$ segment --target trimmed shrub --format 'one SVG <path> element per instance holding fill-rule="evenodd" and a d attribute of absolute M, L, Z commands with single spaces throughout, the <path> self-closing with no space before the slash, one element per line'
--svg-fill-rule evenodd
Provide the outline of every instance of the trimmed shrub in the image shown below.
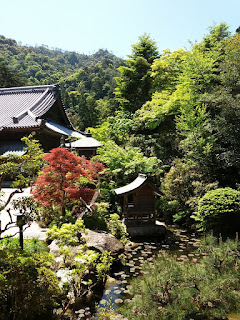
<path fill-rule="evenodd" d="M 215 232 L 236 232 L 240 230 L 240 192 L 231 188 L 227 187 L 228 188 L 219 188 L 208 192 L 199 200 L 198 209 L 197 213 L 192 216 L 198 223 L 199 228 L 205 231 L 212 230 Z"/>

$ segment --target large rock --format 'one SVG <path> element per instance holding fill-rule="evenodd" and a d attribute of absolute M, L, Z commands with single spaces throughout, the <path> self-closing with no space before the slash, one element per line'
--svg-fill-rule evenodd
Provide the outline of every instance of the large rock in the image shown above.
<path fill-rule="evenodd" d="M 120 252 L 124 250 L 124 247 L 122 243 L 112 235 L 106 232 L 102 231 L 97 231 L 87 230 L 86 233 L 82 234 L 83 239 L 85 239 L 86 244 L 89 248 L 100 252 L 109 251 L 110 251 L 112 255 L 118 254 Z M 54 254 L 58 254 L 59 248 L 59 247 L 56 240 L 53 240 L 49 246 L 50 252 Z M 73 254 L 77 254 L 80 249 L 81 251 L 81 246 L 73 246 L 75 247 L 71 247 L 71 252 L 72 250 Z"/>
<path fill-rule="evenodd" d="M 109 251 L 113 254 L 116 254 L 124 250 L 124 247 L 122 243 L 112 235 L 106 232 L 102 231 L 98 231 L 88 230 L 86 234 L 82 234 L 82 235 L 85 240 L 88 247 L 92 248 L 101 252 L 108 251 Z"/>
<path fill-rule="evenodd" d="M 53 240 L 48 247 L 50 251 L 50 253 L 55 254 L 53 255 L 58 255 L 59 249 L 59 247 L 56 240 Z"/>

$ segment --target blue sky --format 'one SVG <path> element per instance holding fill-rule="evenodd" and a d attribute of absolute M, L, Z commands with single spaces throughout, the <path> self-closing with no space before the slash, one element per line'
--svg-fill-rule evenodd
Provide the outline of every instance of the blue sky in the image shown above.
<path fill-rule="evenodd" d="M 175 50 L 179 48 L 190 48 L 189 42 L 200 41 L 208 32 L 208 27 L 224 21 L 228 24 L 232 33 L 240 26 L 240 0 L 134 0 L 26 0 L 2 0 L 1 6 L 0 35 L 14 39 L 24 45 L 46 45 L 69 51 L 90 54 L 101 48 L 106 49 L 120 57 L 124 58 L 131 53 L 131 45 L 138 42 L 138 37 L 145 33 L 150 34 L 152 39 L 155 40 L 160 51 L 166 49 Z"/>

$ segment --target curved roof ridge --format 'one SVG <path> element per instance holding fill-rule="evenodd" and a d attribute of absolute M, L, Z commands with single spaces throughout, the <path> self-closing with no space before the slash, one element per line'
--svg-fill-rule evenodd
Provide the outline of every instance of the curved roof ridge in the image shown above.
<path fill-rule="evenodd" d="M 59 86 L 57 84 L 53 84 L 51 85 L 42 85 L 32 86 L 16 87 L 4 88 L 0 88 L 0 93 L 1 93 L 8 92 L 6 93 L 13 92 L 22 91 L 39 90 L 46 90 L 47 88 L 51 90 L 52 90 Z"/>
<path fill-rule="evenodd" d="M 29 107 L 20 113 L 16 116 L 14 117 L 14 121 L 18 121 L 28 114 L 29 115 L 35 120 L 36 120 L 36 117 L 33 112 L 33 109 L 37 108 L 37 107 L 44 99 L 47 95 L 49 91 L 49 88 L 47 88 L 39 98 L 35 101 L 34 100 L 34 104 L 29 106 Z"/>
<path fill-rule="evenodd" d="M 117 195 L 121 195 L 132 191 L 137 189 L 145 183 L 148 178 L 145 174 L 139 174 L 137 178 L 133 181 L 127 185 L 116 189 L 114 190 Z"/>

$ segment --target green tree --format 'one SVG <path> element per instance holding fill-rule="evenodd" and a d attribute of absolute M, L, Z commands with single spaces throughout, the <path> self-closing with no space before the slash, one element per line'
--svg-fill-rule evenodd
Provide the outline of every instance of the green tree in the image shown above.
<path fill-rule="evenodd" d="M 11 71 L 9 67 L 3 62 L 0 62 L 0 88 L 5 88 L 14 87 L 23 86 L 28 84 L 28 81 L 22 77 L 15 71 L 16 72 Z"/>
<path fill-rule="evenodd" d="M 116 78 L 117 86 L 116 91 L 115 89 L 116 98 L 120 105 L 122 109 L 132 112 L 134 112 L 142 106 L 145 102 L 151 98 L 152 83 L 153 81 L 151 77 L 151 66 L 154 60 L 159 57 L 159 54 L 155 42 L 151 40 L 150 36 L 145 34 L 139 38 L 139 43 L 132 45 L 132 53 L 127 61 L 127 66 L 122 66 L 118 68 L 118 69 L 122 76 Z"/>
<path fill-rule="evenodd" d="M 212 127 L 215 133 L 216 143 L 215 141 L 214 156 L 211 168 L 212 174 L 218 177 L 219 181 L 222 186 L 230 186 L 235 187 L 239 180 L 240 174 L 239 150 L 240 144 L 239 125 L 238 125 L 240 116 L 239 99 L 240 87 L 239 83 L 240 75 L 239 62 L 240 64 L 240 39 L 239 34 L 237 34 L 225 41 L 224 51 L 224 55 L 219 66 L 218 84 L 206 95 L 203 98 L 204 103 L 211 118 Z"/>
<path fill-rule="evenodd" d="M 211 124 L 210 117 L 206 110 L 206 106 L 198 107 L 193 108 L 190 104 L 188 108 L 183 108 L 180 110 L 180 114 L 176 119 L 176 125 L 178 134 L 181 138 L 179 145 L 179 149 L 183 152 L 185 158 L 190 159 L 196 162 L 203 168 L 207 169 L 213 157 L 214 146 L 215 144 L 215 139 L 213 131 L 213 127 Z"/>
<path fill-rule="evenodd" d="M 203 41 L 194 45 L 188 55 L 186 55 L 185 64 L 184 62 L 182 77 L 182 81 L 187 81 L 190 85 L 194 86 L 199 94 L 203 94 L 213 89 L 216 84 L 218 84 L 218 78 L 220 70 L 220 64 L 224 57 L 224 52 L 225 42 L 228 38 L 230 34 L 228 30 L 228 26 L 224 23 L 222 23 L 217 26 L 209 28 L 209 34 L 204 37 Z"/>
<path fill-rule="evenodd" d="M 140 149 L 136 147 L 126 146 L 125 148 L 117 145 L 116 143 L 110 140 L 111 141 L 106 142 L 102 148 L 98 152 L 97 159 L 106 165 L 106 170 L 115 181 L 115 183 L 120 184 L 124 181 L 125 183 L 130 181 L 140 173 L 149 174 L 156 172 L 160 164 L 162 162 L 155 157 L 147 157 L 142 153 Z"/>
<path fill-rule="evenodd" d="M 12 193 L 7 201 L 0 207 L 0 211 L 3 210 L 10 201 L 14 193 L 19 193 L 23 192 L 23 189 L 29 187 L 35 180 L 39 171 L 42 169 L 43 163 L 42 159 L 43 151 L 39 142 L 31 136 L 22 138 L 22 141 L 25 142 L 26 146 L 24 149 L 26 153 L 22 156 L 9 155 L 6 157 L 2 157 L 0 164 L 0 191 L 1 189 L 1 184 L 7 176 L 13 179 L 12 186 L 13 187 L 18 189 Z"/>
<path fill-rule="evenodd" d="M 153 85 L 154 89 L 158 92 L 165 90 L 172 92 L 176 89 L 176 86 L 179 82 L 179 76 L 182 74 L 184 62 L 188 53 L 185 50 L 181 49 L 172 52 L 168 49 L 163 51 L 163 52 L 160 58 L 155 60 L 152 65 L 152 76 L 154 80 Z"/>
<path fill-rule="evenodd" d="M 162 184 L 162 191 L 169 202 L 165 207 L 168 207 L 171 212 L 173 221 L 182 224 L 192 225 L 193 221 L 191 217 L 192 213 L 196 211 L 199 199 L 201 197 L 208 191 L 217 187 L 217 182 L 210 183 L 207 178 L 199 169 L 199 165 L 191 160 L 185 161 L 181 159 L 175 159 L 173 162 L 169 172 L 166 173 Z M 174 211 L 169 208 L 173 209 L 174 206 Z"/>
<path fill-rule="evenodd" d="M 132 45 L 132 53 L 128 56 L 132 59 L 136 59 L 137 57 L 141 57 L 145 59 L 149 64 L 152 64 L 155 59 L 159 57 L 159 54 L 157 46 L 155 41 L 151 39 L 150 35 L 146 34 L 143 34 L 145 35 L 139 37 L 139 42 L 135 44 Z"/>
<path fill-rule="evenodd" d="M 184 82 L 176 85 L 176 90 L 172 92 L 167 90 L 164 90 L 160 92 L 156 92 L 152 95 L 152 99 L 144 104 L 142 108 L 136 111 L 133 117 L 135 124 L 135 132 L 137 146 L 140 146 L 143 151 L 145 150 L 151 152 L 147 154 L 155 155 L 161 159 L 167 164 L 170 164 L 174 157 L 180 156 L 178 145 L 180 139 L 177 139 L 176 120 L 176 116 L 178 116 L 181 110 L 185 110 L 185 108 L 194 107 L 196 104 L 197 95 L 193 87 L 188 85 L 189 84 Z"/>
<path fill-rule="evenodd" d="M 156 59 L 152 65 L 152 75 L 155 92 L 150 100 L 145 103 L 142 107 L 135 112 L 134 117 L 137 129 L 134 131 L 135 135 L 142 135 L 145 143 L 141 145 L 142 150 L 146 150 L 151 149 L 166 162 L 171 161 L 175 155 L 190 158 L 190 153 L 195 162 L 197 157 L 199 161 L 207 167 L 211 161 L 211 157 L 214 151 L 214 141 L 213 127 L 208 107 L 203 105 L 202 101 L 204 93 L 209 92 L 215 87 L 219 80 L 220 64 L 223 59 L 225 40 L 228 35 L 226 27 L 224 24 L 211 29 L 209 35 L 205 37 L 203 41 L 192 46 L 189 52 L 178 50 L 173 52 L 165 51 L 160 59 Z M 155 143 L 151 143 L 148 137 L 155 135 Z M 155 150 L 151 145 L 155 144 Z"/>
<path fill-rule="evenodd" d="M 210 237 L 205 240 L 201 245 L 200 252 L 208 255 L 201 259 L 197 263 L 191 262 L 180 263 L 176 257 L 164 252 L 153 264 L 145 264 L 145 275 L 136 279 L 131 282 L 130 293 L 133 297 L 130 302 L 125 304 L 121 310 L 122 314 L 129 319 L 134 320 L 153 320 L 190 319 L 199 320 L 222 319 L 226 318 L 229 313 L 236 313 L 240 312 L 240 304 L 239 295 L 240 283 L 239 278 L 240 274 L 239 263 L 239 243 L 238 239 L 224 243 L 221 240 L 218 246 L 215 240 Z"/>

